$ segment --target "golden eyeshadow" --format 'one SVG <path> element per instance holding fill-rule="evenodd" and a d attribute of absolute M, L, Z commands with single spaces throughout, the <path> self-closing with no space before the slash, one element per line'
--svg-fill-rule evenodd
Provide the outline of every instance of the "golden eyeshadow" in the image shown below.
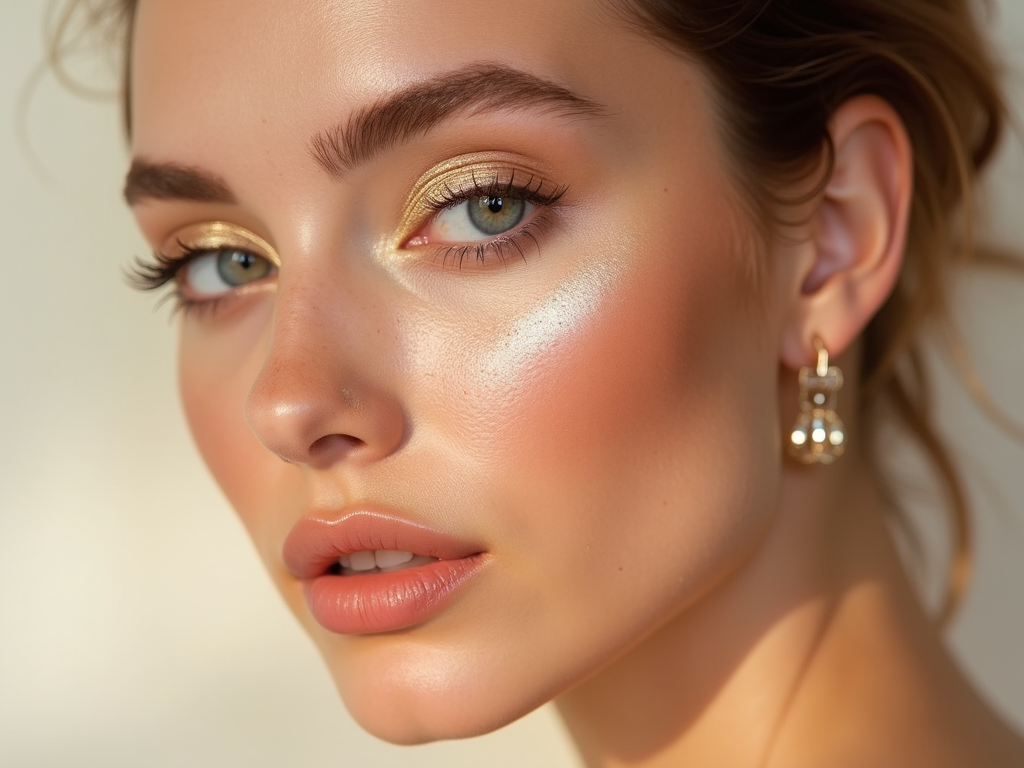
<path fill-rule="evenodd" d="M 431 168 L 414 183 L 401 214 L 400 224 L 395 234 L 401 244 L 430 218 L 438 209 L 437 201 L 461 193 L 470 195 L 477 189 L 505 185 L 514 180 L 529 181 L 544 177 L 538 170 L 532 169 L 518 156 L 495 153 L 475 153 L 454 158 Z M 536 187 L 536 180 L 531 184 Z"/>
<path fill-rule="evenodd" d="M 191 250 L 206 250 L 235 249 L 253 252 L 267 259 L 280 268 L 280 259 L 274 248 L 264 240 L 250 231 L 237 225 L 221 221 L 214 221 L 186 226 L 176 231 L 169 240 L 169 250 L 172 252 L 184 246 Z"/>

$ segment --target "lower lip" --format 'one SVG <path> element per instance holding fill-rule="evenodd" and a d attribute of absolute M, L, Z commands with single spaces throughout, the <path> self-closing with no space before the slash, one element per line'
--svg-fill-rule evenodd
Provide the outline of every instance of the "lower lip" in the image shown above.
<path fill-rule="evenodd" d="M 361 575 L 339 575 L 327 574 L 308 580 L 304 584 L 307 603 L 316 621 L 327 630 L 340 634 L 362 634 L 388 632 L 405 629 L 427 621 L 445 608 L 464 584 L 479 571 L 484 559 L 482 553 L 464 558 L 439 561 L 399 571 Z"/>

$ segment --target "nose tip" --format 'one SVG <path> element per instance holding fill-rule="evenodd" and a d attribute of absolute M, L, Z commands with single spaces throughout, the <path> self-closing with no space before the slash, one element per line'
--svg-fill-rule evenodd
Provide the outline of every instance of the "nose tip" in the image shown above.
<path fill-rule="evenodd" d="M 397 401 L 385 392 L 365 382 L 360 388 L 339 385 L 337 378 L 328 368 L 313 372 L 308 365 L 297 367 L 279 358 L 267 362 L 250 391 L 245 410 L 246 419 L 254 434 L 267 449 L 285 461 L 322 468 L 343 461 L 351 463 L 368 463 L 388 456 L 402 444 L 405 433 L 405 418 Z"/>

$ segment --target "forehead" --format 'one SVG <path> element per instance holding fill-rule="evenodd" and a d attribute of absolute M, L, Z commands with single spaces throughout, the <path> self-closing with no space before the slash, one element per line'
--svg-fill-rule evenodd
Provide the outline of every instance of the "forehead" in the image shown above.
<path fill-rule="evenodd" d="M 589 96 L 614 100 L 616 95 L 656 88 L 644 58 L 667 58 L 664 51 L 613 19 L 599 0 L 521 0 L 513 5 L 441 0 L 140 0 L 136 21 L 132 65 L 133 121 L 137 149 L 145 153 L 154 137 L 168 138 L 167 125 L 175 125 L 176 150 L 188 150 L 190 142 L 208 143 L 213 136 L 256 136 L 263 126 L 314 131 L 354 110 L 410 83 L 477 62 L 496 62 L 532 73 Z"/>

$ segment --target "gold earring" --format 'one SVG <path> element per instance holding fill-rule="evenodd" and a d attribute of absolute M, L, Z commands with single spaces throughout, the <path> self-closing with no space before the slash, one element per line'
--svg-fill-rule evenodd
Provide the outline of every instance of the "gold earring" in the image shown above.
<path fill-rule="evenodd" d="M 836 411 L 837 395 L 843 384 L 843 375 L 838 367 L 830 366 L 828 353 L 820 339 L 816 337 L 814 341 L 818 355 L 816 367 L 803 367 L 799 373 L 800 395 L 800 412 L 789 437 L 789 454 L 800 462 L 806 464 L 831 464 L 844 453 L 846 438 L 844 426 Z"/>

